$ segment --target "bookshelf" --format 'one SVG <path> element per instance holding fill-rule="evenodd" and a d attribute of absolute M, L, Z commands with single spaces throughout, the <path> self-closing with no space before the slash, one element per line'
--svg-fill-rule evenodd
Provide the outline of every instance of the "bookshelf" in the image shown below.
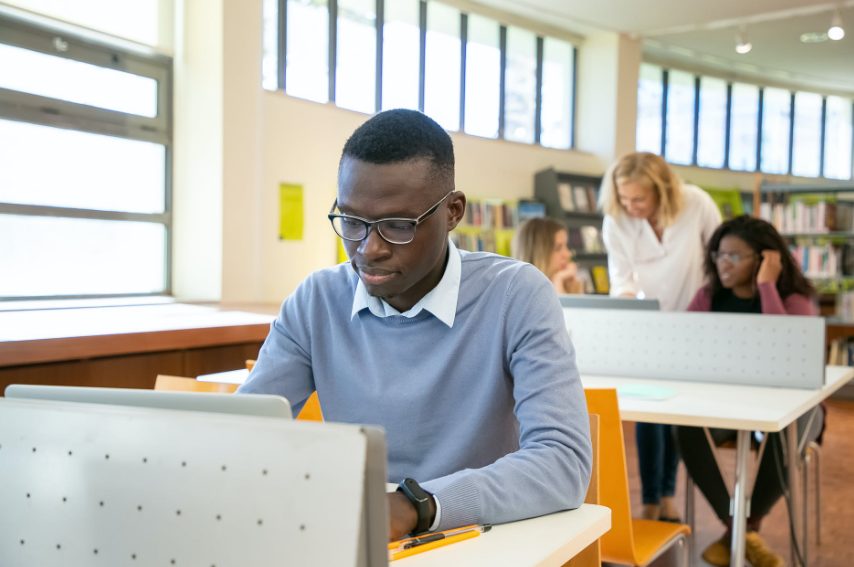
<path fill-rule="evenodd" d="M 507 256 L 511 256 L 511 242 L 519 224 L 528 218 L 545 216 L 545 209 L 541 203 L 528 200 L 511 201 L 496 199 L 468 198 L 465 216 L 462 223 L 451 233 L 451 238 L 459 249 L 470 251 L 485 251 Z"/>

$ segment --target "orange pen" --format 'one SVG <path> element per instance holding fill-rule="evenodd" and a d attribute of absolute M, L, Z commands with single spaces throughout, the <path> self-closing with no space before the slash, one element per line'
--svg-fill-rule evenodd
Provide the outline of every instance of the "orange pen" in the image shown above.
<path fill-rule="evenodd" d="M 418 545 L 408 549 L 390 554 L 389 561 L 394 561 L 408 557 L 438 548 L 456 543 L 477 537 L 481 535 L 480 529 L 475 529 L 457 535 Z"/>
<path fill-rule="evenodd" d="M 477 529 L 480 531 L 489 531 L 492 527 L 489 525 L 482 526 L 478 525 L 469 525 L 440 532 L 426 533 L 421 535 L 395 541 L 388 544 L 388 549 L 391 551 L 396 551 L 403 550 L 407 544 L 415 543 L 417 544 L 426 538 L 428 538 L 439 535 L 444 535 L 444 537 L 449 537 L 472 530 Z"/>

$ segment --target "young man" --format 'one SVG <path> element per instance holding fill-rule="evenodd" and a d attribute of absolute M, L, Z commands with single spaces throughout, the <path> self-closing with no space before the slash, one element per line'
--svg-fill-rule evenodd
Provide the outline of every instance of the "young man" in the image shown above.
<path fill-rule="evenodd" d="M 414 531 L 441 530 L 478 523 L 501 523 L 578 507 L 585 498 L 591 470 L 591 450 L 586 403 L 558 299 L 549 281 L 533 266 L 491 254 L 459 252 L 447 237 L 465 215 L 465 195 L 454 190 L 453 141 L 437 123 L 419 112 L 394 109 L 377 115 L 358 128 L 346 143 L 339 167 L 338 195 L 329 216 L 336 233 L 342 237 L 350 262 L 312 273 L 284 303 L 250 377 L 237 392 L 279 394 L 290 400 L 296 414 L 316 389 L 325 420 L 382 425 L 387 434 L 389 481 L 402 483 L 401 491 L 389 495 L 392 540 Z"/>

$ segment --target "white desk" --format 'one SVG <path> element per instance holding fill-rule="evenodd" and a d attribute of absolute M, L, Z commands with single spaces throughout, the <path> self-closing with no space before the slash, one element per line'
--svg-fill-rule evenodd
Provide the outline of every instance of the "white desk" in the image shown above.
<path fill-rule="evenodd" d="M 825 385 L 819 390 L 805 390 L 668 380 L 655 380 L 621 377 L 581 376 L 585 389 L 616 388 L 625 385 L 651 385 L 675 389 L 675 395 L 660 401 L 651 401 L 624 396 L 619 398 L 621 418 L 628 421 L 733 429 L 738 430 L 737 439 L 733 515 L 732 567 L 744 567 L 744 544 L 748 499 L 747 469 L 749 457 L 751 431 L 777 432 L 787 429 L 788 454 L 797 454 L 797 433 L 796 420 L 854 378 L 854 367 L 827 366 L 825 372 Z M 789 487 L 798 488 L 798 459 L 788 458 Z M 797 499 L 792 497 L 792 517 L 797 518 Z"/>
<path fill-rule="evenodd" d="M 390 566 L 411 567 L 474 567 L 478 566 L 501 567 L 560 567 L 606 533 L 611 528 L 611 510 L 602 506 L 585 504 L 578 509 L 496 526 L 478 537 L 393 562 Z"/>

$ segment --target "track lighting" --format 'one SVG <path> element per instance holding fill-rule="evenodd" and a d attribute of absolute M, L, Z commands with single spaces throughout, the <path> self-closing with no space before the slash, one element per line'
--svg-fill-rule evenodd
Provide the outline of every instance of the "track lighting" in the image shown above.
<path fill-rule="evenodd" d="M 739 32 L 736 37 L 736 52 L 740 54 L 745 54 L 751 51 L 752 45 L 749 41 L 747 33 L 746 25 L 743 24 L 740 28 Z"/>
<path fill-rule="evenodd" d="M 845 34 L 843 27 L 841 15 L 839 8 L 837 8 L 834 13 L 831 24 L 831 26 L 827 33 L 829 39 L 834 40 L 840 40 L 844 38 Z"/>

